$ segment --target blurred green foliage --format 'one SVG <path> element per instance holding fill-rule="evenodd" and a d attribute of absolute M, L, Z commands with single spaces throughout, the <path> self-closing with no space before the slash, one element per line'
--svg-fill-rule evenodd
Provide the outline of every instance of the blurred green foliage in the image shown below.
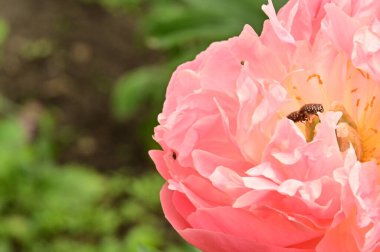
<path fill-rule="evenodd" d="M 102 174 L 80 164 L 58 164 L 55 159 L 55 149 L 53 141 L 56 126 L 54 120 L 43 108 L 31 119 L 25 115 L 22 109 L 0 95 L 0 252 L 23 251 L 47 251 L 58 252 L 75 251 L 116 252 L 120 251 L 135 252 L 193 252 L 198 251 L 180 240 L 163 217 L 158 196 L 163 181 L 153 169 L 137 177 L 126 173 Z M 237 1 L 217 0 L 80 0 L 87 3 L 99 3 L 106 8 L 116 12 L 120 10 L 135 14 L 136 30 L 147 49 L 155 51 L 162 56 L 160 61 L 152 65 L 144 65 L 121 76 L 114 87 L 111 99 L 111 108 L 115 118 L 121 121 L 134 121 L 138 126 L 141 141 L 145 143 L 146 150 L 156 147 L 151 139 L 152 129 L 157 123 L 156 118 L 162 107 L 165 90 L 171 74 L 177 65 L 192 58 L 214 41 L 222 40 L 238 34 L 246 23 L 250 24 L 259 32 L 265 17 L 260 7 L 266 0 L 241 0 Z M 27 41 L 20 53 L 21 58 L 29 61 L 48 58 L 56 45 L 46 37 L 41 39 Z M 3 46 L 10 32 L 9 25 L 0 18 L 0 61 Z M 286 0 L 274 0 L 275 5 L 279 7 Z"/>
<path fill-rule="evenodd" d="M 118 11 L 129 11 L 134 8 L 139 6 L 142 2 L 142 0 L 80 0 L 83 1 L 85 3 L 98 3 L 107 8 L 111 10 Z"/>
<path fill-rule="evenodd" d="M 24 45 L 20 53 L 23 58 L 27 60 L 33 60 L 44 59 L 48 57 L 52 54 L 54 47 L 53 48 L 53 43 L 49 39 L 43 38 L 42 39 L 27 41 Z"/>
<path fill-rule="evenodd" d="M 3 60 L 3 47 L 9 35 L 9 26 L 7 22 L 4 19 L 0 18 L 0 64 Z"/>
<path fill-rule="evenodd" d="M 165 237 L 170 236 L 170 230 L 162 220 L 158 195 L 163 182 L 157 173 L 151 171 L 140 177 L 127 176 L 127 174 L 115 174 L 111 176 L 104 176 L 92 170 L 80 165 L 59 165 L 54 162 L 53 147 L 51 139 L 53 135 L 54 124 L 49 115 L 44 112 L 40 114 L 37 121 L 25 121 L 22 114 L 4 116 L 0 121 L 0 251 L 63 251 L 90 251 L 109 252 L 126 251 L 130 252 L 155 251 L 196 251 L 188 246 L 174 241 L 167 243 Z M 36 123 L 37 129 L 32 137 L 29 133 L 30 123 Z"/>
<path fill-rule="evenodd" d="M 5 42 L 8 37 L 9 33 L 9 26 L 8 24 L 4 19 L 0 18 L 0 47 L 2 47 L 3 46 Z"/>

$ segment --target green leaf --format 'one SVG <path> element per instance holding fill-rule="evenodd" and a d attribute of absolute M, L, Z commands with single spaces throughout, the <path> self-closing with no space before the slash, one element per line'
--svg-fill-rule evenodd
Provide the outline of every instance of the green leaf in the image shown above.
<path fill-rule="evenodd" d="M 101 3 L 108 8 L 124 8 L 129 9 L 127 8 L 136 7 L 139 3 L 140 5 L 141 0 L 100 0 Z"/>
<path fill-rule="evenodd" d="M 219 0 L 210 0 L 206 1 L 196 0 L 185 0 L 176 4 L 172 3 L 163 4 L 159 3 L 153 6 L 147 18 L 143 21 L 143 25 L 147 31 L 148 45 L 154 48 L 165 49 L 172 49 L 177 46 L 184 48 L 194 44 L 216 41 L 224 39 L 233 35 L 238 35 L 245 24 L 252 24 L 257 31 L 261 31 L 262 23 L 266 16 L 261 9 L 261 5 L 266 1 L 251 1 L 243 0 L 239 1 Z"/>
<path fill-rule="evenodd" d="M 129 187 L 129 191 L 133 197 L 143 203 L 147 206 L 151 207 L 151 209 L 157 209 L 160 205 L 160 201 L 158 196 L 161 188 L 164 182 L 158 173 L 154 172 L 155 173 L 149 173 L 137 179 L 133 180 L 131 186 Z"/>
<path fill-rule="evenodd" d="M 145 207 L 140 203 L 135 200 L 132 199 L 127 201 L 122 205 L 121 211 L 121 215 L 126 221 L 131 222 L 142 221 L 140 220 L 145 219 L 145 217 L 147 214 Z"/>
<path fill-rule="evenodd" d="M 149 104 L 149 98 L 155 97 L 157 93 L 163 93 L 165 88 L 164 83 L 168 75 L 168 71 L 163 70 L 159 67 L 144 67 L 130 72 L 121 77 L 114 87 L 112 97 L 112 110 L 117 119 L 128 119 L 135 115 L 144 104 L 145 103 Z"/>
<path fill-rule="evenodd" d="M 146 224 L 142 224 L 131 229 L 128 233 L 126 237 L 124 242 L 125 246 L 124 251 L 133 252 L 141 252 L 148 249 L 153 249 L 157 248 L 163 245 L 164 239 L 162 231 L 156 228 Z M 149 250 L 147 251 L 153 251 Z"/>
<path fill-rule="evenodd" d="M 3 46 L 7 39 L 8 38 L 10 29 L 8 24 L 4 19 L 0 18 L 0 48 L 3 47 Z"/>

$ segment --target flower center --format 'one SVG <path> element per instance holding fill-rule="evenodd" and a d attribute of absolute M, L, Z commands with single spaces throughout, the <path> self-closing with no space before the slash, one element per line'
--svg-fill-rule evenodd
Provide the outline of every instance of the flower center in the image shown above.
<path fill-rule="evenodd" d="M 376 98 L 380 96 L 380 85 L 372 79 L 367 73 L 353 67 L 349 64 L 347 67 L 346 75 L 341 79 L 333 79 L 329 76 L 322 77 L 318 74 L 308 72 L 305 70 L 294 71 L 284 82 L 290 95 L 293 99 L 287 107 L 286 115 L 295 110 L 297 111 L 306 104 L 321 104 L 326 111 L 338 111 L 342 112 L 342 116 L 336 128 L 336 134 L 340 150 L 344 152 L 352 145 L 359 160 L 363 162 L 372 160 L 376 160 L 377 164 L 380 165 L 380 100 Z M 313 115 L 305 120 L 302 114 L 297 115 L 292 114 L 293 118 L 299 119 L 297 124 L 304 132 L 307 141 L 311 141 L 314 137 L 315 133 L 315 128 L 319 121 L 318 116 Z"/>

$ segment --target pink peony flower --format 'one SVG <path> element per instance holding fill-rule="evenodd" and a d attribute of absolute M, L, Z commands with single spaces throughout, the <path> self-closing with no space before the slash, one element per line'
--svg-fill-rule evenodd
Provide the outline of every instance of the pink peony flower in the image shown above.
<path fill-rule="evenodd" d="M 194 60 L 178 67 L 169 84 L 163 111 L 158 117 L 159 125 L 155 129 L 154 138 L 164 149 L 150 151 L 150 155 L 163 178 L 167 181 L 161 192 L 162 206 L 167 219 L 184 239 L 205 252 L 228 252 L 353 251 L 380 251 L 380 107 L 380 1 L 360 0 L 291 0 L 276 14 L 271 1 L 262 8 L 269 18 L 265 23 L 260 37 L 247 25 L 240 35 L 226 41 L 214 43 Z M 305 110 L 304 104 L 321 104 L 324 109 Z M 286 118 L 293 111 L 301 118 Z"/>

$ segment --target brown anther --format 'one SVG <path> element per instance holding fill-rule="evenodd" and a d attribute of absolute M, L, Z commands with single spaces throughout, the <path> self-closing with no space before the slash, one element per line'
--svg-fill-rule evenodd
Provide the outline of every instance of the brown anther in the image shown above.
<path fill-rule="evenodd" d="M 368 73 L 363 71 L 364 70 L 358 69 L 357 69 L 363 77 L 363 78 L 368 79 L 369 79 L 369 74 Z"/>
<path fill-rule="evenodd" d="M 360 99 L 357 99 L 356 103 L 356 107 L 359 107 L 360 101 Z"/>
<path fill-rule="evenodd" d="M 353 93 L 357 91 L 358 89 L 359 88 L 355 88 L 351 90 L 351 93 Z"/>
<path fill-rule="evenodd" d="M 313 78 L 317 78 L 318 80 L 318 84 L 321 85 L 323 84 L 323 82 L 319 74 L 314 74 L 310 75 L 307 79 L 307 81 L 309 81 Z"/>
<path fill-rule="evenodd" d="M 366 105 L 364 109 L 364 111 L 367 111 L 369 107 L 369 103 L 366 103 Z"/>
<path fill-rule="evenodd" d="M 376 98 L 377 97 L 373 96 L 370 103 L 370 106 L 373 107 L 374 103 L 374 102 Z"/>
<path fill-rule="evenodd" d="M 370 128 L 370 130 L 374 132 L 376 135 L 378 132 L 378 130 L 373 128 Z"/>

